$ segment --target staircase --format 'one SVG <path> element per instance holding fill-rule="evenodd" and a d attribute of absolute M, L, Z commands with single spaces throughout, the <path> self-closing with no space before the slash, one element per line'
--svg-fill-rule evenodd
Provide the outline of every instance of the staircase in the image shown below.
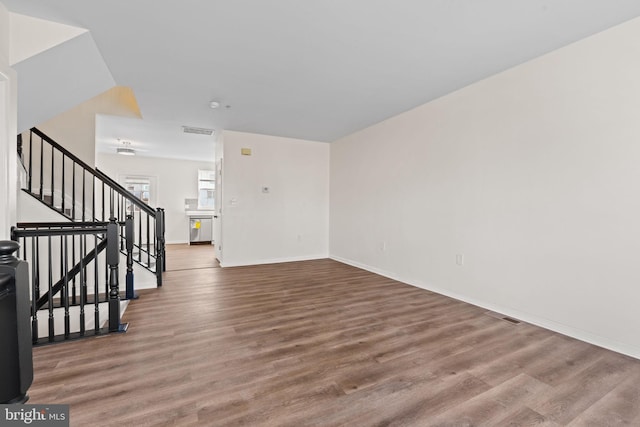
<path fill-rule="evenodd" d="M 164 250 L 164 209 L 149 207 L 104 173 L 88 165 L 38 129 L 34 128 L 18 137 L 18 152 L 26 177 L 22 190 L 27 195 L 53 211 L 60 217 L 60 222 L 19 223 L 12 229 L 12 239 L 21 243 L 19 256 L 29 263 L 30 272 L 31 324 L 33 345 L 56 342 L 85 336 L 127 330 L 120 322 L 121 313 L 130 299 L 135 298 L 133 268 L 135 263 L 154 274 L 157 287 L 162 286 L 162 273 L 165 269 Z M 126 255 L 126 292 L 122 292 L 119 283 L 119 262 Z"/>
<path fill-rule="evenodd" d="M 134 196 L 117 182 L 101 171 L 88 165 L 38 129 L 34 128 L 18 137 L 18 153 L 27 174 L 26 187 L 22 190 L 62 216 L 62 219 L 75 222 L 107 221 L 113 218 L 122 224 L 128 217 L 132 217 L 134 226 L 134 242 L 133 261 L 156 275 L 157 285 L 162 286 L 162 272 L 166 270 L 166 264 L 164 258 L 164 211 L 161 207 L 154 209 Z"/>

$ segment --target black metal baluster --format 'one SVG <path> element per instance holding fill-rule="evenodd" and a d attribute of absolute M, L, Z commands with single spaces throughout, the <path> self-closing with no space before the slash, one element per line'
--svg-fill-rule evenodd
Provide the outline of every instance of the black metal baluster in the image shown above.
<path fill-rule="evenodd" d="M 109 214 L 110 212 L 110 218 L 114 218 L 115 217 L 114 213 L 114 204 L 115 206 L 114 199 L 114 189 L 110 187 L 109 190 L 109 195 L 110 209 Z"/>
<path fill-rule="evenodd" d="M 150 217 L 147 212 L 146 217 L 146 234 L 147 242 L 146 240 L 147 258 L 147 267 L 151 269 L 151 258 L 150 237 Z M 142 215 L 142 211 L 141 209 L 141 213 Z"/>
<path fill-rule="evenodd" d="M 85 297 L 86 281 L 85 272 L 84 258 L 86 254 L 85 246 L 83 244 L 83 240 L 86 235 L 81 235 L 83 236 L 79 236 L 79 247 L 80 267 L 79 271 L 80 277 L 80 331 L 80 336 L 85 336 L 85 307 L 86 301 Z"/>
<path fill-rule="evenodd" d="M 92 210 L 91 215 L 92 213 L 92 217 L 91 221 L 93 221 L 97 220 L 96 212 L 96 208 L 95 191 L 96 191 L 95 186 L 95 176 L 92 176 Z"/>
<path fill-rule="evenodd" d="M 93 261 L 94 261 L 94 326 L 95 334 L 99 334 L 100 330 L 100 325 L 99 302 L 99 266 L 97 250 L 98 244 L 98 238 L 97 233 L 94 237 L 94 250 L 96 250 L 96 255 Z"/>
<path fill-rule="evenodd" d="M 44 159 L 43 155 L 44 149 L 44 141 L 41 137 L 40 140 L 40 164 L 39 185 L 39 194 L 40 200 L 44 201 L 43 185 L 44 179 L 43 175 L 44 175 L 43 165 L 44 163 Z"/>
<path fill-rule="evenodd" d="M 109 270 L 107 260 L 105 257 L 105 301 L 108 301 L 109 295 Z M 104 237 L 106 240 L 107 236 L 105 233 Z"/>
<path fill-rule="evenodd" d="M 105 204 L 106 206 L 105 197 L 105 183 L 106 182 L 102 181 L 102 220 L 104 223 L 105 219 Z"/>
<path fill-rule="evenodd" d="M 76 191 L 75 193 L 76 187 L 76 178 L 75 167 L 76 163 L 72 159 L 72 210 L 71 208 L 72 214 L 72 220 L 76 221 Z"/>
<path fill-rule="evenodd" d="M 158 246 L 157 248 L 158 239 L 157 220 L 157 216 L 153 216 L 154 223 L 152 228 L 153 238 L 152 243 L 153 241 L 153 253 L 156 260 L 156 266 L 158 261 L 157 255 L 158 253 Z"/>
<path fill-rule="evenodd" d="M 82 171 L 82 222 L 86 221 L 85 215 L 86 213 L 86 182 L 85 169 L 83 166 Z"/>
<path fill-rule="evenodd" d="M 50 188 L 51 194 L 51 205 L 49 205 L 55 209 L 55 194 L 54 190 L 55 188 L 54 177 L 54 173 L 55 169 L 54 162 L 55 154 L 53 145 L 51 145 L 51 190 Z"/>
<path fill-rule="evenodd" d="M 38 267 L 36 271 L 36 275 L 34 276 L 35 280 L 35 284 L 36 298 L 38 298 L 41 296 L 40 289 L 40 261 L 39 257 L 40 253 L 39 248 L 39 243 L 40 239 L 38 238 L 37 237 L 35 242 L 36 248 L 36 263 Z"/>
<path fill-rule="evenodd" d="M 63 254 L 64 262 L 63 288 L 62 288 L 64 295 L 64 335 L 65 339 L 68 339 L 70 334 L 69 298 L 68 263 L 68 235 L 61 235 L 61 242 L 64 242 L 64 250 Z"/>
<path fill-rule="evenodd" d="M 118 193 L 118 220 L 123 219 L 125 219 L 125 228 L 126 226 L 126 221 L 128 218 L 128 216 L 124 215 L 121 209 L 121 207 L 124 203 L 124 197 L 122 194 Z M 125 248 L 125 239 L 126 233 L 125 233 L 120 232 L 120 250 L 124 250 Z"/>
<path fill-rule="evenodd" d="M 142 262 L 142 211 L 141 209 L 138 216 L 138 262 Z M 132 205 L 132 208 L 135 213 L 135 207 L 136 206 Z"/>
<path fill-rule="evenodd" d="M 61 206 L 62 214 L 66 216 L 65 205 L 65 194 L 66 196 L 65 189 L 65 183 L 66 179 L 65 170 L 65 155 L 66 154 L 62 153 L 62 173 L 61 194 Z"/>
<path fill-rule="evenodd" d="M 35 241 L 39 238 L 36 236 L 32 236 L 31 241 L 31 251 L 32 282 L 31 297 L 32 343 L 36 344 L 38 340 L 38 328 L 37 305 L 37 300 L 39 296 L 39 292 L 37 282 L 39 276 L 38 272 L 39 268 L 39 264 L 36 259 L 36 250 L 35 252 L 36 245 Z"/>
<path fill-rule="evenodd" d="M 53 342 L 55 333 L 54 318 L 53 295 L 53 274 L 52 251 L 52 241 L 51 236 L 48 236 L 48 302 L 48 322 L 49 334 L 48 338 L 49 342 Z"/>
<path fill-rule="evenodd" d="M 84 269 L 84 281 L 81 281 L 81 293 L 83 298 L 86 304 L 88 295 L 87 282 L 87 267 L 85 264 Z M 87 248 L 87 236 L 86 234 L 82 236 L 82 241 L 84 248 L 86 254 Z M 96 253 L 95 259 L 97 260 L 97 255 Z"/>
<path fill-rule="evenodd" d="M 64 260 L 62 256 L 64 250 L 63 243 L 63 238 L 64 237 L 60 236 L 60 279 L 64 278 L 65 273 Z M 63 297 L 64 295 L 61 291 L 60 296 L 60 300 L 59 305 L 61 308 L 64 304 L 64 300 Z M 49 227 L 49 230 L 51 230 L 51 227 Z"/>
<path fill-rule="evenodd" d="M 30 131 L 29 136 L 29 160 L 28 165 L 29 163 L 28 178 L 28 189 L 29 193 L 32 193 L 32 156 L 33 146 L 32 135 L 33 137 L 32 131 Z"/>
<path fill-rule="evenodd" d="M 72 290 L 71 294 L 72 304 L 75 305 L 76 303 L 76 276 L 74 275 L 72 279 Z M 75 246 L 75 236 L 72 236 L 72 255 L 71 253 L 72 261 L 72 266 L 76 266 L 76 260 L 75 253 L 76 255 Z"/>

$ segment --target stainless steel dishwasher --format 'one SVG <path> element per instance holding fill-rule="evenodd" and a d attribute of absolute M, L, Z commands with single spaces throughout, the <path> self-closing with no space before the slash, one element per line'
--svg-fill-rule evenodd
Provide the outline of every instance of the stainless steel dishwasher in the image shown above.
<path fill-rule="evenodd" d="M 210 216 L 204 217 L 190 217 L 190 244 L 209 243 L 209 245 L 212 241 L 213 220 Z"/>

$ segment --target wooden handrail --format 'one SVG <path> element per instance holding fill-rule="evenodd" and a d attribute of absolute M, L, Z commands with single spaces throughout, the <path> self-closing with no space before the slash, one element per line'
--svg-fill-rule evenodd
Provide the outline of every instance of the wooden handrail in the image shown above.
<path fill-rule="evenodd" d="M 105 182 L 108 186 L 124 196 L 127 196 L 128 200 L 149 215 L 155 218 L 155 210 L 151 207 L 134 196 L 127 190 L 103 172 L 90 166 L 55 141 L 35 127 L 30 130 L 48 143 L 95 177 Z"/>

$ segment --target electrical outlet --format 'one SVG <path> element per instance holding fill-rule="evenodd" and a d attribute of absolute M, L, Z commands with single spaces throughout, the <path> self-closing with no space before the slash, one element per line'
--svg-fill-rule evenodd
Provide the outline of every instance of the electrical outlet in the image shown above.
<path fill-rule="evenodd" d="M 456 263 L 458 266 L 462 266 L 464 263 L 464 255 L 462 254 L 456 254 Z"/>

